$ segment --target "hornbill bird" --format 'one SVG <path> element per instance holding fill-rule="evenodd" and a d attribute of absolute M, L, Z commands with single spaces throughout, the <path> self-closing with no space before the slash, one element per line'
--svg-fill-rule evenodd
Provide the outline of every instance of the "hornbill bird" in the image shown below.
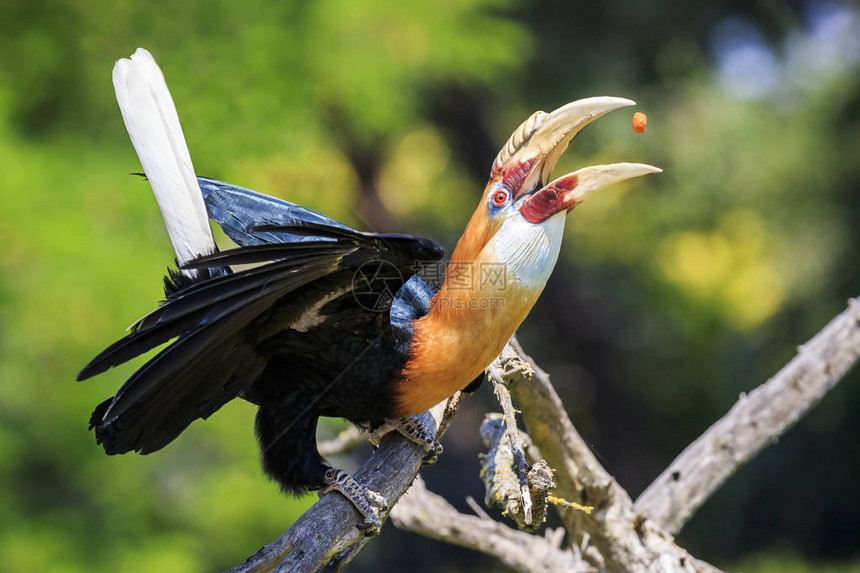
<path fill-rule="evenodd" d="M 140 49 L 130 58 L 117 61 L 112 79 L 124 121 L 165 220 L 179 268 L 165 278 L 165 301 L 84 367 L 77 379 L 84 380 L 170 341 L 168 345 L 137 370 L 114 395 L 96 407 L 89 425 L 108 454 L 155 452 L 170 443 L 194 420 L 210 416 L 228 401 L 238 397 L 257 405 L 256 426 L 264 469 L 286 492 L 341 491 L 365 518 L 360 526 L 379 528 L 378 511 L 384 501 L 342 471 L 327 466 L 317 450 L 315 434 L 319 416 L 342 417 L 369 429 L 396 430 L 425 447 L 430 460 L 441 451 L 434 434 L 412 417 L 476 382 L 534 306 L 558 258 L 567 213 L 593 192 L 621 180 L 661 171 L 647 164 L 623 163 L 587 167 L 550 181 L 551 171 L 572 138 L 592 120 L 635 102 L 615 97 L 596 97 L 574 101 L 550 113 L 536 112 L 518 127 L 497 156 L 477 207 L 451 256 L 441 287 L 435 293 L 415 272 L 416 267 L 442 259 L 442 247 L 430 240 L 408 235 L 359 232 L 310 209 L 219 181 L 195 176 L 178 117 L 160 69 L 147 51 Z M 218 251 L 207 220 L 212 218 L 239 247 Z"/>

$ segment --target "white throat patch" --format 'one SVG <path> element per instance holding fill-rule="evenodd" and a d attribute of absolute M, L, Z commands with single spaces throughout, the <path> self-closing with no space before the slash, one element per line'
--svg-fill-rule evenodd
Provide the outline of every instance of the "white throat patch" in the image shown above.
<path fill-rule="evenodd" d="M 552 272 L 557 261 L 561 245 L 567 212 L 563 211 L 554 215 L 542 223 L 536 224 L 529 222 L 516 212 L 504 221 L 492 241 L 491 247 L 495 250 L 496 260 L 505 264 L 510 276 L 526 287 L 534 289 L 542 289 Z"/>

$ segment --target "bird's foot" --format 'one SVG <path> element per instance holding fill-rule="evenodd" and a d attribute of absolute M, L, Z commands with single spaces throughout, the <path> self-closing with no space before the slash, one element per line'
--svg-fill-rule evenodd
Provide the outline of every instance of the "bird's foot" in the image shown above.
<path fill-rule="evenodd" d="M 324 473 L 325 486 L 317 492 L 320 497 L 333 491 L 338 491 L 351 502 L 356 509 L 362 514 L 364 521 L 358 524 L 358 528 L 364 531 L 365 535 L 374 535 L 378 533 L 381 527 L 379 513 L 387 508 L 386 500 L 379 494 L 358 483 L 351 475 L 341 469 L 330 468 Z"/>
<path fill-rule="evenodd" d="M 371 432 L 369 440 L 373 446 L 377 447 L 382 437 L 395 430 L 411 441 L 423 447 L 426 453 L 423 463 L 427 465 L 435 463 L 444 450 L 442 446 L 435 436 L 436 428 L 430 426 L 423 421 L 423 416 L 406 417 L 386 420 L 382 426 Z"/>

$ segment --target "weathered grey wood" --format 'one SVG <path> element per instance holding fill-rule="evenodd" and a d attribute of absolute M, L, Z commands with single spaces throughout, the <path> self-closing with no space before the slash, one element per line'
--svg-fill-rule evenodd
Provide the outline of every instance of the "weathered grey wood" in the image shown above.
<path fill-rule="evenodd" d="M 543 457 L 556 472 L 553 478 L 557 485 L 557 494 L 571 501 L 595 507 L 591 514 L 568 510 L 567 515 L 575 515 L 575 521 L 569 523 L 571 536 L 583 551 L 584 558 L 599 569 L 613 571 L 688 571 L 715 572 L 719 570 L 707 563 L 697 559 L 675 544 L 672 536 L 661 530 L 656 524 L 637 513 L 628 494 L 601 465 L 575 429 L 549 379 L 549 375 L 538 367 L 523 351 L 514 336 L 497 360 L 499 368 L 492 368 L 487 372 L 492 376 L 501 375 L 520 409 L 528 432 Z"/>
<path fill-rule="evenodd" d="M 860 358 L 860 298 L 850 300 L 847 309 L 833 319 L 807 343 L 799 347 L 797 355 L 772 378 L 747 395 L 743 395 L 727 414 L 684 450 L 654 482 L 637 499 L 635 508 L 670 533 L 676 533 L 709 497 L 736 471 L 766 446 L 774 442 L 829 392 Z"/>
<path fill-rule="evenodd" d="M 552 479 L 553 471 L 541 458 L 534 459 L 531 468 L 524 467 L 520 476 L 520 465 L 526 463 L 524 454 L 520 451 L 523 462 L 519 463 L 513 449 L 520 447 L 520 443 L 530 444 L 531 440 L 527 435 L 516 429 L 513 421 L 513 406 L 510 406 L 511 415 L 492 413 L 486 415 L 480 429 L 481 435 L 488 452 L 478 455 L 481 463 L 480 476 L 485 486 L 485 497 L 484 502 L 487 507 L 496 506 L 502 509 L 503 515 L 513 520 L 521 531 L 536 532 L 545 522 L 549 494 L 555 486 Z M 516 440 L 510 439 L 510 428 L 514 428 L 518 435 Z M 503 388 L 503 384 L 497 384 L 498 388 Z"/>
<path fill-rule="evenodd" d="M 243 563 L 231 569 L 227 573 L 244 573 L 276 571 L 280 573 L 316 571 L 324 567 L 329 571 L 336 571 L 354 555 L 342 555 L 350 548 L 359 549 L 367 540 L 356 526 L 361 519 L 351 502 L 336 492 L 324 496 L 298 519 L 281 537 L 260 549 Z M 353 475 L 358 482 L 381 494 L 386 500 L 390 509 L 411 484 L 421 467 L 425 452 L 420 446 L 404 438 L 394 431 L 383 438 L 373 456 Z M 446 411 L 446 403 L 440 403 L 428 413 L 423 414 L 444 430 L 447 425 L 443 423 L 443 418 L 453 415 L 451 408 Z M 379 516 L 382 522 L 387 517 L 388 511 Z"/>
<path fill-rule="evenodd" d="M 798 351 L 798 355 L 772 379 L 739 401 L 728 414 L 682 453 L 635 503 L 597 460 L 573 426 L 547 375 L 523 353 L 514 337 L 487 372 L 494 382 L 506 384 L 521 410 L 527 430 L 543 457 L 557 470 L 554 477 L 560 497 L 595 507 L 591 514 L 571 510 L 561 513 L 575 546 L 561 549 L 562 532 L 548 530 L 544 538 L 515 530 L 484 516 L 462 515 L 441 498 L 427 491 L 420 481 L 391 514 L 397 526 L 494 555 L 519 571 L 691 571 L 718 572 L 716 568 L 691 556 L 673 542 L 672 535 L 733 472 L 779 436 L 817 403 L 860 358 L 860 302 L 853 298 L 848 308 Z M 338 571 L 368 542 L 355 527 L 359 517 L 349 501 L 333 493 L 314 505 L 280 538 L 260 550 L 230 573 L 269 571 Z M 384 495 L 390 507 L 402 496 L 416 476 L 425 452 L 421 448 L 397 435 L 388 435 L 368 462 L 356 474 L 357 481 Z M 443 434 L 458 403 L 456 397 L 447 411 L 442 403 L 431 412 Z"/>
<path fill-rule="evenodd" d="M 545 537 L 527 533 L 511 528 L 488 517 L 468 515 L 459 512 L 440 496 L 429 492 L 419 477 L 391 513 L 392 519 L 397 526 L 439 540 L 484 552 L 497 558 L 516 570 L 528 573 L 589 572 L 596 570 L 576 552 L 560 548 L 561 537 L 550 535 Z"/>
<path fill-rule="evenodd" d="M 360 445 L 367 441 L 368 433 L 359 429 L 357 426 L 350 425 L 333 438 L 319 443 L 318 448 L 319 453 L 325 458 L 348 453 Z"/>

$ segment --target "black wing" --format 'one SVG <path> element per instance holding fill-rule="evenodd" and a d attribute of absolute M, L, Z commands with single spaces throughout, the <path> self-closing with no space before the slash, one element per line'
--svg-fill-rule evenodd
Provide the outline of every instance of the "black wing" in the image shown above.
<path fill-rule="evenodd" d="M 337 281 L 341 290 L 345 280 L 364 265 L 385 263 L 397 269 L 402 279 L 386 286 L 396 291 L 409 276 L 416 261 L 440 260 L 443 250 L 433 241 L 410 236 L 361 233 L 340 225 L 328 227 L 324 221 L 286 221 L 283 225 L 268 219 L 264 232 L 268 237 L 285 238 L 303 237 L 302 242 L 270 243 L 261 240 L 254 245 L 217 253 L 189 262 L 188 267 L 224 267 L 235 264 L 264 263 L 260 266 L 203 280 L 172 294 L 160 307 L 137 322 L 130 333 L 94 358 L 77 377 L 84 380 L 171 340 L 175 340 L 145 364 L 114 395 L 95 409 L 90 424 L 107 453 L 123 453 L 133 450 L 146 454 L 167 445 L 195 419 L 208 417 L 224 404 L 250 388 L 266 364 L 270 355 L 257 344 L 256 328 L 271 328 L 272 308 L 289 308 L 293 300 L 299 305 L 313 306 L 309 293 L 325 294 L 330 283 Z M 339 305 L 350 304 L 353 313 L 380 313 L 357 298 L 340 296 Z"/>

